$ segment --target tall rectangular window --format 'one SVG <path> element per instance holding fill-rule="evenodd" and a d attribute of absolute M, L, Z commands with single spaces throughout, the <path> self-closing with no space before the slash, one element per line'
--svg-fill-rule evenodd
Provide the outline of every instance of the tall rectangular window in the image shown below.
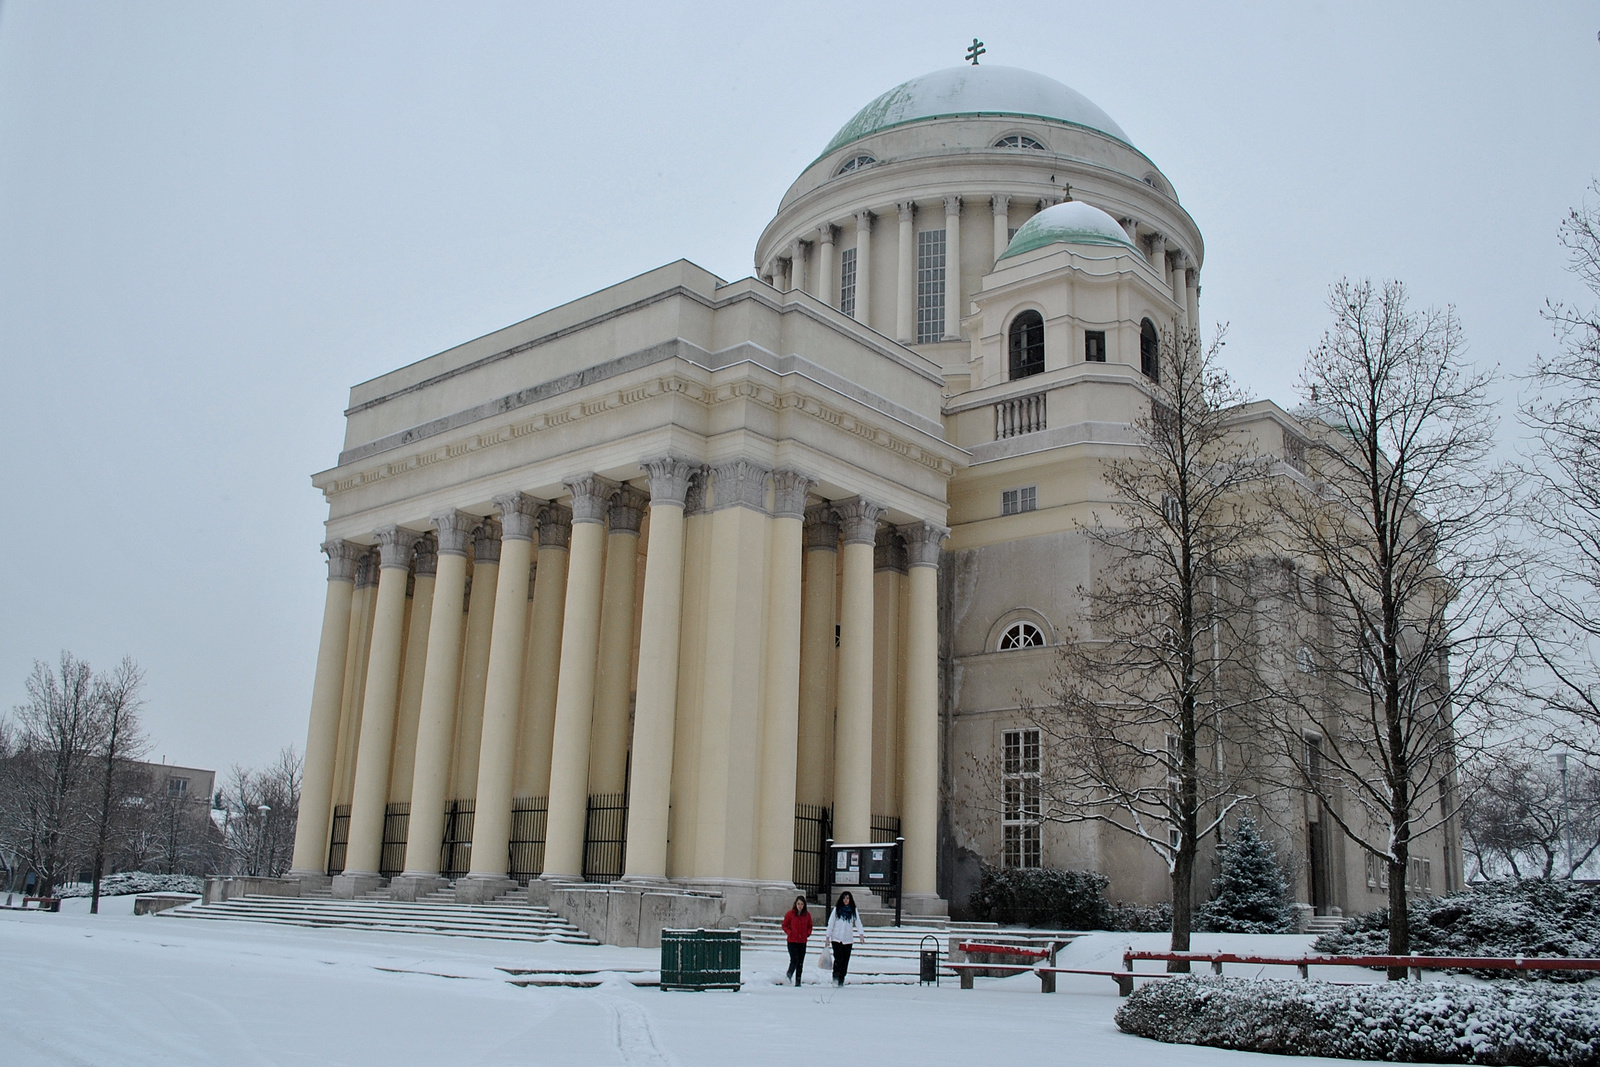
<path fill-rule="evenodd" d="M 916 338 L 918 344 L 935 343 L 943 338 L 945 323 L 946 230 L 922 230 L 918 236 L 917 305 Z"/>
<path fill-rule="evenodd" d="M 851 248 L 843 251 L 840 257 L 840 289 L 839 310 L 845 315 L 854 317 L 856 300 L 856 277 L 857 249 Z"/>
<path fill-rule="evenodd" d="M 1003 839 L 1003 866 L 1036 868 L 1041 866 L 1041 814 L 1040 791 L 1041 768 L 1040 731 L 1036 728 L 1003 731 L 1004 770 Z"/>
<path fill-rule="evenodd" d="M 1106 363 L 1106 336 L 1105 331 L 1085 330 L 1085 353 L 1086 361 Z"/>

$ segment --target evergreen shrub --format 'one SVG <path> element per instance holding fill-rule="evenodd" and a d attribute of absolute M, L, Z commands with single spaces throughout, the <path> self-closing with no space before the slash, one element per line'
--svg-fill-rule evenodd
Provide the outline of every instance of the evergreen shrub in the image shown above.
<path fill-rule="evenodd" d="M 1260 934 L 1290 932 L 1293 927 L 1293 912 L 1290 906 L 1287 882 L 1272 845 L 1263 838 L 1253 819 L 1245 814 L 1236 824 L 1233 836 L 1220 846 L 1221 870 L 1212 887 L 1212 898 L 1196 915 L 1196 929 L 1214 932 Z"/>

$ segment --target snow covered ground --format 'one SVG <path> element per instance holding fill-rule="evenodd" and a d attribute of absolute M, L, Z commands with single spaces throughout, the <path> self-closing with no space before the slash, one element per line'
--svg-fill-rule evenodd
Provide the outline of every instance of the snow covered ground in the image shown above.
<path fill-rule="evenodd" d="M 779 985 L 786 957 L 769 953 L 746 953 L 742 992 L 681 993 L 634 987 L 619 974 L 595 988 L 518 988 L 497 968 L 648 969 L 660 962 L 656 950 L 501 943 L 448 938 L 132 916 L 132 896 L 102 900 L 102 915 L 87 915 L 87 901 L 66 901 L 60 915 L 0 911 L 0 1062 L 39 1064 L 167 1065 L 184 1062 L 238 1065 L 479 1063 L 557 1065 L 707 1065 L 855 1063 L 992 1065 L 1063 1061 L 1084 1065 L 1157 1063 L 1165 1067 L 1300 1067 L 1337 1062 L 1165 1045 L 1120 1033 L 1111 1020 L 1119 1001 L 1110 979 L 1062 976 L 1060 994 L 1042 996 L 1033 976 L 979 982 L 979 988 L 853 985 L 837 991 L 811 972 L 803 989 Z M 1165 934 L 1103 934 L 1081 939 L 1062 955 L 1062 966 L 1118 967 L 1125 946 L 1162 948 Z M 1197 935 L 1195 948 L 1295 952 L 1307 947 L 1310 938 Z M 1369 972 L 1327 973 L 1328 978 L 1371 980 Z"/>

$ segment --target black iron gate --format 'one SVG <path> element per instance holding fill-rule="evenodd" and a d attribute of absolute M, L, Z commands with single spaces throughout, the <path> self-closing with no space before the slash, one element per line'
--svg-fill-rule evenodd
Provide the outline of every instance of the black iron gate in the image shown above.
<path fill-rule="evenodd" d="M 524 886 L 543 871 L 547 821 L 547 797 L 516 798 L 513 802 L 509 848 L 508 874 Z"/>
<path fill-rule="evenodd" d="M 451 800 L 446 812 L 444 833 L 441 846 L 440 873 L 442 877 L 452 880 L 465 876 L 470 870 L 471 852 L 475 813 L 475 800 L 471 799 Z"/>
<path fill-rule="evenodd" d="M 795 808 L 795 821 L 793 855 L 793 879 L 796 885 L 811 894 L 820 895 L 825 889 L 824 871 L 825 844 L 832 837 L 830 809 L 825 806 L 797 804 Z"/>
<path fill-rule="evenodd" d="M 870 842 L 877 844 L 893 844 L 900 836 L 901 821 L 899 817 L 878 815 L 872 815 L 870 821 Z"/>
<path fill-rule="evenodd" d="M 627 804 L 625 793 L 589 795 L 588 799 L 583 878 L 586 882 L 613 882 L 622 875 L 626 837 Z"/>
<path fill-rule="evenodd" d="M 332 826 L 328 854 L 327 873 L 331 876 L 341 874 L 345 868 L 348 840 L 351 805 L 336 805 L 333 810 Z"/>
<path fill-rule="evenodd" d="M 394 802 L 386 806 L 379 866 L 380 875 L 391 878 L 401 873 L 404 868 L 410 809 L 409 802 Z"/>

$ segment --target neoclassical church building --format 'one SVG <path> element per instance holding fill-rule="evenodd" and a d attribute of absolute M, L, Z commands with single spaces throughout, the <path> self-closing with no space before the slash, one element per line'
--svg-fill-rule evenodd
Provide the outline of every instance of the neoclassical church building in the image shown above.
<path fill-rule="evenodd" d="M 757 276 L 727 282 L 686 261 L 672 263 L 353 387 L 343 451 L 313 482 L 327 500 L 328 589 L 314 684 L 293 874 L 353 895 L 381 888 L 404 900 L 453 884 L 457 900 L 485 900 L 521 888 L 612 944 L 652 944 L 661 928 L 775 914 L 820 882 L 821 842 L 903 842 L 905 912 L 938 916 L 965 897 L 976 862 L 1102 869 L 1123 900 L 1164 900 L 1167 872 L 1146 847 L 1101 830 L 1043 825 L 1031 810 L 998 806 L 1003 778 L 1036 773 L 1038 741 L 1019 705 L 1051 671 L 1058 642 L 1081 614 L 1092 561 L 1080 528 L 1106 507 L 1100 465 L 1131 450 L 1160 372 L 1159 332 L 1198 323 L 1203 237 L 1167 178 L 1110 117 L 1080 94 L 1039 73 L 966 65 L 911 79 L 867 104 L 796 179 L 754 247 Z M 1299 822 L 1297 896 L 1321 910 L 1381 907 L 1384 892 L 1308 806 Z M 1303 428 L 1274 404 L 1250 407 L 1251 432 L 1289 462 Z M 1419 847 L 1448 889 L 1460 862 L 1441 836 Z"/>

